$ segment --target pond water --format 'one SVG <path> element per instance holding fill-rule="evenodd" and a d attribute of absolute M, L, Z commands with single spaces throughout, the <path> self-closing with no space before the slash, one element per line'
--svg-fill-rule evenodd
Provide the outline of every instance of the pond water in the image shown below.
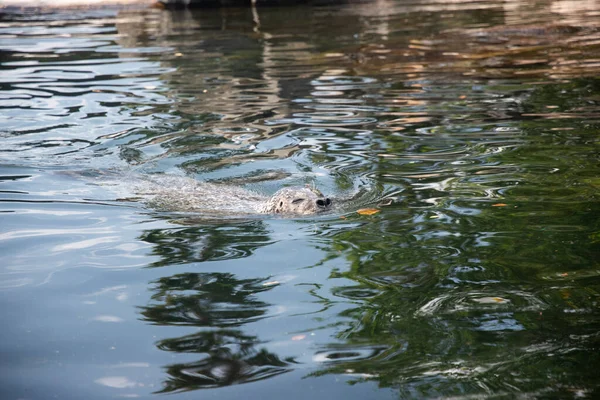
<path fill-rule="evenodd" d="M 600 1 L 405 1 L 379 0 L 360 4 L 172 11 L 142 5 L 88 8 L 0 8 L 0 311 L 0 390 L 2 399 L 72 399 L 153 398 L 166 393 L 177 399 L 218 398 L 356 399 L 411 398 L 592 398 L 599 393 L 600 301 Z M 158 209 L 136 199 L 128 180 L 161 175 L 239 186 L 268 195 L 283 186 L 312 185 L 336 199 L 354 198 L 329 213 L 297 217 L 234 214 L 217 216 Z"/>

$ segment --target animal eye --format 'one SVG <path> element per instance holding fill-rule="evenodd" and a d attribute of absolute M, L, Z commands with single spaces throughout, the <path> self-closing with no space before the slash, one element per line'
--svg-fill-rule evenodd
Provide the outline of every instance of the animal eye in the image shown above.
<path fill-rule="evenodd" d="M 292 204 L 296 204 L 301 202 L 305 200 L 302 198 L 297 198 L 299 199 L 294 199 L 292 202 Z"/>

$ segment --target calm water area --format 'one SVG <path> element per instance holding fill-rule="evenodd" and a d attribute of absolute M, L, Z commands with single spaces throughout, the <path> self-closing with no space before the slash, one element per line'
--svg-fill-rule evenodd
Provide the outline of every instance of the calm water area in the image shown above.
<path fill-rule="evenodd" d="M 89 7 L 22 7 L 13 3 L 0 6 L 0 384 L 2 400 L 155 398 L 184 399 L 430 399 L 600 398 L 600 1 L 511 1 L 374 0 L 360 3 L 196 10 L 167 10 L 142 4 Z M 302 216 L 248 215 L 243 212 L 214 215 L 157 208 L 138 198 L 131 182 L 166 175 L 182 181 L 188 178 L 234 186 L 269 195 L 284 186 L 313 186 L 332 197 L 336 207 L 327 213 Z M 164 185 L 174 196 L 183 195 L 176 186 Z"/>

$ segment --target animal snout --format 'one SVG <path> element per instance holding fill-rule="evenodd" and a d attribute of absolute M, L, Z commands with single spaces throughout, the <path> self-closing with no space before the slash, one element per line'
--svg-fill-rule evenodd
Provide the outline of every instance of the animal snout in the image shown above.
<path fill-rule="evenodd" d="M 317 206 L 320 208 L 326 208 L 330 207 L 332 203 L 331 199 L 327 198 L 321 198 L 316 201 Z"/>

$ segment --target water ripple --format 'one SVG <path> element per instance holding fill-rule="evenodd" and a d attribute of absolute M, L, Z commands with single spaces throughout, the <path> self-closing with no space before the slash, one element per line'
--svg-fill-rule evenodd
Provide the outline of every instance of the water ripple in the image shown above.
<path fill-rule="evenodd" d="M 600 37 L 596 2 L 379 1 L 317 7 L 260 7 L 194 11 L 128 8 L 2 8 L 0 28 L 0 216 L 0 284 L 4 314 L 3 369 L 10 396 L 44 397 L 44 379 L 55 375 L 51 367 L 60 364 L 81 385 L 51 386 L 58 397 L 90 398 L 87 382 L 96 382 L 107 396 L 151 396 L 151 390 L 177 395 L 197 389 L 236 391 L 227 385 L 252 383 L 244 387 L 270 396 L 277 385 L 294 390 L 300 377 L 316 392 L 351 398 L 372 397 L 375 385 L 401 398 L 590 396 L 598 388 L 593 355 L 598 343 L 598 124 Z M 158 211 L 132 195 L 130 177 L 151 175 L 213 181 L 271 193 L 283 186 L 310 185 L 331 196 L 337 208 L 325 216 L 294 218 L 189 215 Z M 132 359 L 122 374 L 113 377 L 104 370 L 119 364 L 114 357 Z M 216 208 L 228 194 L 213 190 Z M 134 365 L 146 365 L 144 376 L 133 376 Z M 33 369 L 40 372 L 26 385 L 21 382 Z M 188 192 L 163 180 L 165 190 Z"/>

